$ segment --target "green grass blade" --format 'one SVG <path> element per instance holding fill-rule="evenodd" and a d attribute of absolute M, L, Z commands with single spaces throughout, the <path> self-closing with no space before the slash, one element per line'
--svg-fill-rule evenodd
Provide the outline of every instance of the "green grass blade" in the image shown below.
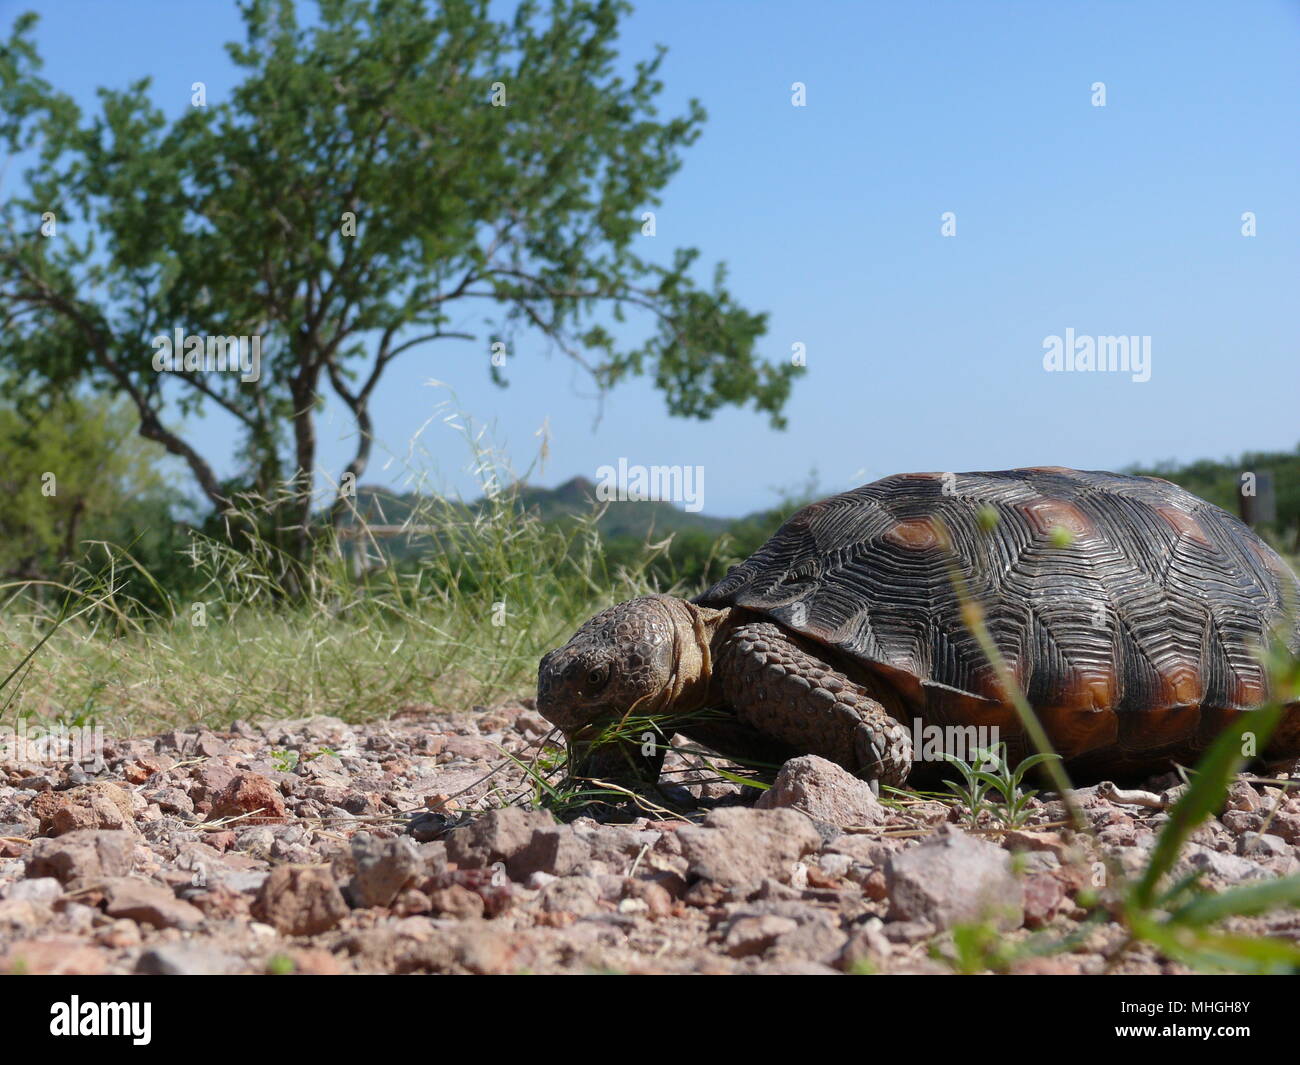
<path fill-rule="evenodd" d="M 1192 831 L 1207 817 L 1217 811 L 1232 779 L 1247 759 L 1242 753 L 1243 739 L 1250 732 L 1256 737 L 1255 749 L 1262 751 L 1280 718 L 1281 706 L 1272 705 L 1240 715 L 1214 742 L 1198 764 L 1197 771 L 1187 791 L 1170 812 L 1170 820 L 1160 835 L 1147 868 L 1134 890 L 1133 901 L 1143 909 L 1151 905 L 1159 881 L 1172 867 Z"/>
<path fill-rule="evenodd" d="M 1246 916 L 1262 913 L 1279 906 L 1300 906 L 1300 875 L 1232 888 L 1217 894 L 1200 896 L 1177 910 L 1170 919 L 1174 922 L 1200 926 L 1207 925 L 1231 916 Z"/>

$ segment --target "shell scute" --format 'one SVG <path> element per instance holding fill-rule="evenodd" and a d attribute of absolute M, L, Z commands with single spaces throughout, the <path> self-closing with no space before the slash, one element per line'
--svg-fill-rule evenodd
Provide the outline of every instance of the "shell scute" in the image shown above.
<path fill-rule="evenodd" d="M 983 611 L 990 634 L 1028 699 L 1070 752 L 1161 749 L 1220 727 L 1225 718 L 1258 705 L 1269 696 L 1259 652 L 1275 625 L 1292 651 L 1300 654 L 1300 583 L 1277 555 L 1237 518 L 1162 479 L 1048 467 L 980 473 L 896 475 L 822 501 L 797 512 L 761 549 L 697 599 L 703 605 L 740 607 L 766 615 L 789 629 L 834 649 L 839 658 L 883 676 L 913 710 L 938 723 L 985 724 L 1006 718 L 1008 699 L 964 619 L 951 575 L 954 568 Z"/>

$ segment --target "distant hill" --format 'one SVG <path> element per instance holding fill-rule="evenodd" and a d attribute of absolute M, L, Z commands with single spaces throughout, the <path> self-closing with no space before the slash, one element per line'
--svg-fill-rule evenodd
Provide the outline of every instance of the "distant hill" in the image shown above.
<path fill-rule="evenodd" d="M 662 534 L 690 530 L 721 534 L 732 524 L 731 520 L 686 511 L 672 503 L 660 501 L 610 501 L 597 526 L 605 537 L 623 537 L 644 538 L 648 533 Z M 576 477 L 553 489 L 526 486 L 519 489 L 519 500 L 525 508 L 536 511 L 542 519 L 548 521 L 588 514 L 597 498 L 595 483 L 583 477 Z"/>
<path fill-rule="evenodd" d="M 610 501 L 596 526 L 608 539 L 628 537 L 643 540 L 648 534 L 663 535 L 691 530 L 718 536 L 732 525 L 732 520 L 685 511 L 673 503 L 658 501 Z M 575 477 L 555 488 L 545 488 L 521 484 L 513 487 L 518 505 L 549 522 L 589 515 L 597 500 L 595 483 L 583 477 Z M 379 486 L 363 485 L 357 488 L 357 510 L 369 524 L 401 525 L 420 505 L 420 495 L 413 493 L 397 493 Z M 451 505 L 472 510 L 484 505 L 485 500 L 480 499 L 467 504 L 456 503 Z"/>

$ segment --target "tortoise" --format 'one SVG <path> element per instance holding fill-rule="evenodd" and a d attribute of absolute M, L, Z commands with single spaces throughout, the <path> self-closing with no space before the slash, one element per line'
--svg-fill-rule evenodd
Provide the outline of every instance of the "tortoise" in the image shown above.
<path fill-rule="evenodd" d="M 1300 583 L 1279 555 L 1237 518 L 1164 479 L 1051 466 L 992 472 L 900 474 L 806 506 L 793 515 L 759 550 L 692 601 L 659 594 L 637 597 L 598 613 L 540 663 L 537 707 L 585 757 L 604 725 L 630 714 L 652 718 L 725 756 L 781 758 L 816 753 L 878 784 L 902 785 L 921 756 L 914 739 L 928 726 L 958 730 L 985 725 L 1015 760 L 1029 752 L 1018 714 L 968 624 L 969 604 L 979 604 L 989 637 L 1075 777 L 1137 778 L 1195 758 L 1232 719 L 1270 700 L 1270 681 L 1260 653 L 1273 640 L 1300 654 Z M 1289 703 L 1264 755 L 1278 760 L 1300 756 L 1300 702 Z M 639 775 L 657 778 L 664 750 L 642 756 L 634 742 L 619 741 Z"/>

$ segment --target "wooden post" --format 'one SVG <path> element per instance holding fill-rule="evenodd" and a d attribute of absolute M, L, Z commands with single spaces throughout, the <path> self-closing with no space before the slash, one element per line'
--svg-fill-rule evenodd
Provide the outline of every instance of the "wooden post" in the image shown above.
<path fill-rule="evenodd" d="M 1275 494 L 1272 473 L 1267 471 L 1247 472 L 1240 477 L 1238 494 L 1241 519 L 1253 528 L 1263 524 L 1275 522 L 1277 518 Z"/>

